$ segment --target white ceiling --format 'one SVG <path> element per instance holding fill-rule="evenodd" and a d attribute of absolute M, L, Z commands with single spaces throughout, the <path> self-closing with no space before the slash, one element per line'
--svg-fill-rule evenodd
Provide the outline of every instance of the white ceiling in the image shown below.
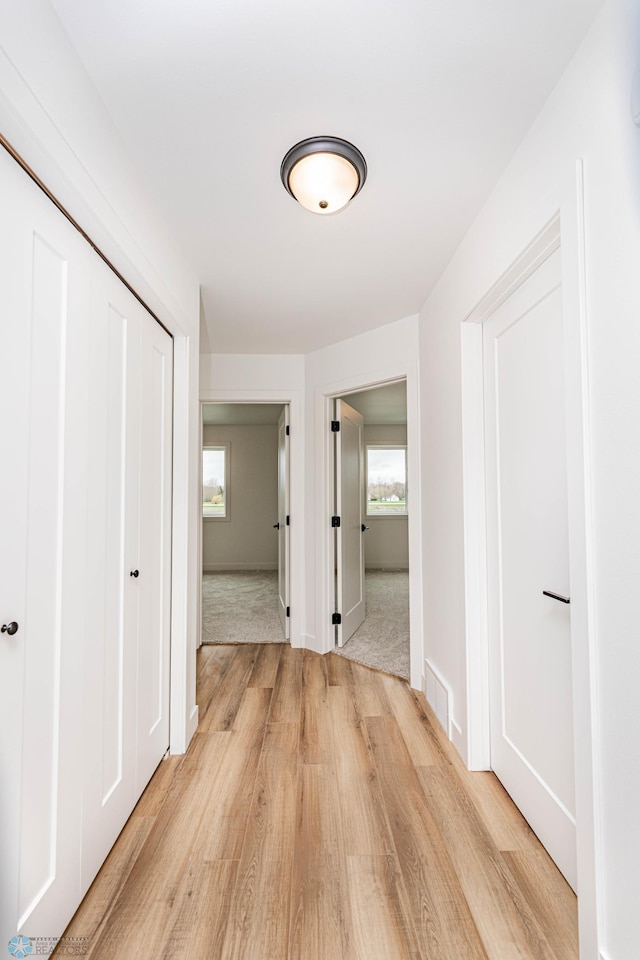
<path fill-rule="evenodd" d="M 215 342 L 217 352 L 303 353 L 417 312 L 572 55 L 601 4 L 599 0 L 235 0 L 51 0 L 103 98 L 148 189 L 200 279 L 206 319 L 205 351 Z M 323 218 L 301 208 L 285 191 L 278 176 L 282 157 L 294 142 L 323 133 L 354 141 L 366 157 L 370 174 L 362 192 L 343 212 Z"/>
<path fill-rule="evenodd" d="M 394 383 L 347 395 L 344 398 L 348 404 L 361 413 L 366 424 L 407 424 L 406 380 Z"/>
<path fill-rule="evenodd" d="M 233 426 L 277 424 L 283 408 L 283 404 L 217 403 L 202 404 L 202 419 L 204 425 L 218 425 Z"/>

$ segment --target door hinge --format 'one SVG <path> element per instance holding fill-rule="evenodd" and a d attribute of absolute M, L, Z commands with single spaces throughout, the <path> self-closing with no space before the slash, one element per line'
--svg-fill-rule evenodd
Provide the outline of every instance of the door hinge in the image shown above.
<path fill-rule="evenodd" d="M 331 526 L 332 528 L 336 528 L 340 527 L 341 523 L 341 520 L 339 516 L 332 516 L 331 521 Z"/>
<path fill-rule="evenodd" d="M 342 618 L 340 613 L 333 613 L 332 616 L 332 625 L 341 625 L 342 621 Z"/>
<path fill-rule="evenodd" d="M 286 609 L 286 617 L 290 617 L 290 606 L 287 606 Z"/>
<path fill-rule="evenodd" d="M 286 436 L 290 436 L 290 427 L 288 424 L 285 428 L 285 432 Z"/>
<path fill-rule="evenodd" d="M 332 432 L 336 433 L 340 431 L 340 422 L 338 421 L 332 420 L 331 423 L 331 432 Z"/>
<path fill-rule="evenodd" d="M 289 526 L 290 524 L 290 516 L 288 515 L 286 515 L 286 525 Z"/>

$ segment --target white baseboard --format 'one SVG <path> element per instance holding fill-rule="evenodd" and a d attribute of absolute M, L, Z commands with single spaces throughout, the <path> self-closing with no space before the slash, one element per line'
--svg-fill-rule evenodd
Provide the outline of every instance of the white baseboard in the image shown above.
<path fill-rule="evenodd" d="M 203 563 L 203 572 L 250 571 L 277 570 L 278 566 L 277 562 L 244 562 L 240 563 Z"/>
<path fill-rule="evenodd" d="M 365 570 L 396 571 L 404 571 L 409 569 L 409 562 L 380 561 L 371 562 L 369 563 L 365 563 Z"/>
<path fill-rule="evenodd" d="M 452 718 L 450 722 L 451 728 L 451 740 L 454 746 L 466 765 L 468 764 L 467 749 L 467 744 L 466 739 L 463 735 L 462 730 L 457 722 Z"/>
<path fill-rule="evenodd" d="M 424 669 L 424 675 L 425 693 L 427 701 L 451 741 L 453 738 L 451 715 L 452 696 L 450 688 L 435 666 L 429 660 L 425 658 Z"/>
<path fill-rule="evenodd" d="M 318 642 L 317 638 L 314 636 L 303 634 L 302 637 L 302 645 L 305 649 L 310 650 L 322 656 L 326 651 L 320 647 L 322 646 Z"/>

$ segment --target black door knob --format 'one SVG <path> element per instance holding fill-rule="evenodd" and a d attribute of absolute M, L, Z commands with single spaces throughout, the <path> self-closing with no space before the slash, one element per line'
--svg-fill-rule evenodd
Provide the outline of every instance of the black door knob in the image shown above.
<path fill-rule="evenodd" d="M 273 527 L 275 529 L 279 529 L 280 527 L 279 521 L 278 523 L 274 524 Z"/>
<path fill-rule="evenodd" d="M 365 532 L 367 530 L 369 530 L 369 526 L 368 526 L 363 523 L 362 525 L 361 523 L 361 528 L 362 532 Z"/>
<path fill-rule="evenodd" d="M 19 627 L 18 622 L 13 621 L 8 624 L 3 624 L 0 630 L 1 633 L 6 633 L 10 635 L 14 635 L 18 631 Z"/>
<path fill-rule="evenodd" d="M 131 571 L 130 574 L 131 577 L 138 578 L 139 576 L 139 570 L 136 569 L 136 570 Z"/>

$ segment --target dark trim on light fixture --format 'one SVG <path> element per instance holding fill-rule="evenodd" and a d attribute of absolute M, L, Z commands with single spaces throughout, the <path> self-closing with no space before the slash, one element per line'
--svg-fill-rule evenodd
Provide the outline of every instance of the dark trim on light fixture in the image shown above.
<path fill-rule="evenodd" d="M 347 160 L 355 169 L 358 175 L 358 186 L 351 198 L 355 197 L 363 187 L 367 177 L 367 166 L 364 156 L 356 146 L 341 138 L 330 136 L 317 136 L 303 140 L 296 144 L 286 153 L 281 165 L 280 175 L 284 187 L 291 196 L 297 199 L 290 188 L 289 177 L 293 168 L 301 159 L 316 153 L 333 153 Z"/>

